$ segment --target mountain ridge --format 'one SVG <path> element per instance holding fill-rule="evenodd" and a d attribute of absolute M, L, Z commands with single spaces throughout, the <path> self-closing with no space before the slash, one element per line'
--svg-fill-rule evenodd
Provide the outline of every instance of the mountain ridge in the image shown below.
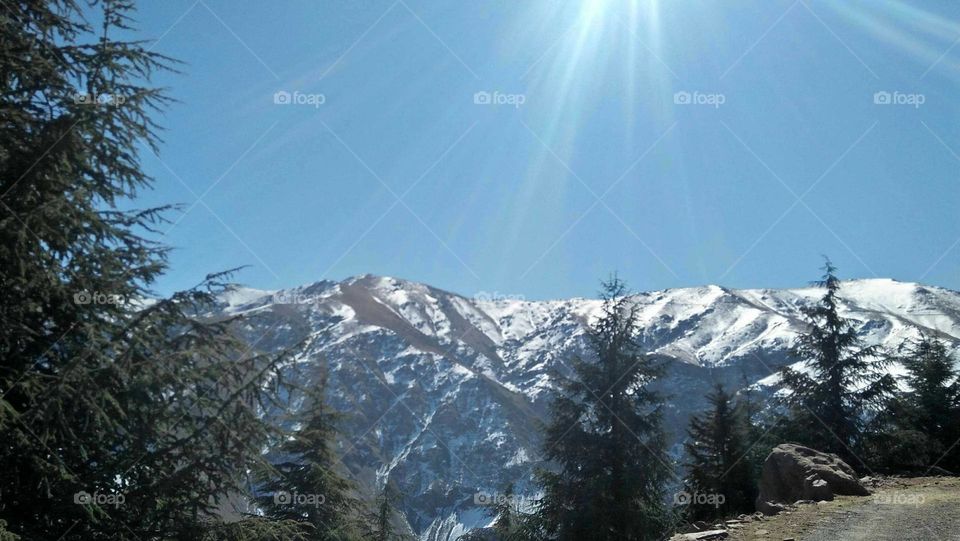
<path fill-rule="evenodd" d="M 259 349 L 268 351 L 297 346 L 294 357 L 307 373 L 328 368 L 331 404 L 346 415 L 337 452 L 363 491 L 372 493 L 389 478 L 409 496 L 403 507 L 410 528 L 426 541 L 448 541 L 487 521 L 483 506 L 473 501 L 478 492 L 496 492 L 508 480 L 517 481 L 519 494 L 532 494 L 531 472 L 539 465 L 539 423 L 546 417 L 557 376 L 569 375 L 569 359 L 585 353 L 583 329 L 602 304 L 598 299 L 579 298 L 536 301 L 486 294 L 468 297 L 416 282 L 366 274 L 336 282 L 325 280 L 294 288 L 273 291 L 236 287 L 223 294 L 217 310 L 224 315 L 245 314 L 240 332 Z M 642 345 L 664 362 L 667 372 L 659 386 L 670 397 L 664 415 L 673 454 L 677 456 L 688 416 L 703 406 L 703 394 L 715 381 L 737 390 L 748 385 L 771 391 L 776 387 L 775 369 L 792 362 L 787 353 L 803 324 L 800 313 L 823 293 L 816 287 L 789 289 L 733 289 L 710 285 L 636 293 Z M 855 320 L 859 334 L 868 343 L 892 347 L 922 331 L 949 341 L 954 348 L 960 340 L 960 291 L 888 279 L 864 279 L 844 282 L 840 292 L 842 314 Z"/>

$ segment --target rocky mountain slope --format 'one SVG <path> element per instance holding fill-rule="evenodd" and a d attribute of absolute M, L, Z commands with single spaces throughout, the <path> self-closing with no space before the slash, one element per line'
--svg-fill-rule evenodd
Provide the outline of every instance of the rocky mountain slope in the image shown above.
<path fill-rule="evenodd" d="M 390 478 L 406 493 L 403 509 L 411 529 L 425 540 L 452 540 L 468 529 L 489 523 L 483 504 L 484 495 L 497 492 L 507 480 L 529 480 L 539 461 L 538 423 L 545 418 L 556 374 L 568 374 L 568 360 L 584 351 L 583 328 L 601 305 L 596 299 L 533 301 L 482 294 L 471 298 L 400 279 L 365 275 L 338 282 L 325 281 L 285 291 L 265 291 L 237 288 L 222 296 L 221 313 L 248 315 L 243 332 L 256 349 L 270 350 L 297 345 L 298 378 L 312 378 L 320 367 L 329 366 L 331 402 L 345 414 L 339 452 L 350 473 L 365 490 L 374 490 Z M 799 310 L 823 294 L 815 288 L 775 290 L 737 290 L 709 286 L 638 294 L 645 347 L 662 358 L 669 369 L 661 387 L 671 398 L 667 421 L 676 452 L 689 415 L 704 406 L 703 394 L 715 380 L 735 389 L 748 385 L 775 386 L 774 371 L 788 361 L 787 352 L 802 326 Z M 894 346 L 921 330 L 954 343 L 960 342 L 960 292 L 884 279 L 849 281 L 842 288 L 844 315 L 857 320 L 860 333 L 868 342 Z M 517 490 L 530 495 L 530 485 L 520 481 Z"/>

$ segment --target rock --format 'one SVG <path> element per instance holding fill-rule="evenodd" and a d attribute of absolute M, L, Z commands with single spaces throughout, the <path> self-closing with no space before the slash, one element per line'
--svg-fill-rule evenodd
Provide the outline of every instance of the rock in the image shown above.
<path fill-rule="evenodd" d="M 765 529 L 759 529 L 755 531 L 755 534 L 758 536 L 765 536 L 770 533 L 769 532 L 769 531 Z"/>
<path fill-rule="evenodd" d="M 785 504 L 767 501 L 762 503 L 758 500 L 757 507 L 762 510 L 760 512 L 765 515 L 775 515 L 780 513 L 787 512 L 792 507 Z"/>
<path fill-rule="evenodd" d="M 719 529 L 717 530 L 712 530 L 693 533 L 681 534 L 673 537 L 670 541 L 712 541 L 726 539 L 729 535 L 726 530 Z"/>
<path fill-rule="evenodd" d="M 795 444 L 781 444 L 774 448 L 764 463 L 759 485 L 759 493 L 756 503 L 757 509 L 767 515 L 776 514 L 786 509 L 786 504 L 803 500 L 821 501 L 834 499 L 834 495 L 851 495 L 866 496 L 870 494 L 869 490 L 862 485 L 852 468 L 835 455 L 821 452 Z"/>

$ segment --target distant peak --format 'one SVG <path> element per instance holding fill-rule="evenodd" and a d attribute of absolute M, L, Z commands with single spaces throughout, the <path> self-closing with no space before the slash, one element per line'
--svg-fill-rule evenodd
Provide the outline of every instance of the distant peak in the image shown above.
<path fill-rule="evenodd" d="M 356 275 L 349 277 L 340 282 L 342 284 L 351 285 L 355 285 L 366 288 L 374 288 L 393 287 L 399 284 L 405 284 L 409 282 L 388 276 L 384 276 L 367 273 L 364 274 Z"/>
<path fill-rule="evenodd" d="M 479 297 L 482 301 L 487 295 L 485 288 L 477 293 L 450 291 L 425 282 L 392 276 L 369 273 L 362 273 L 349 276 L 338 281 L 324 280 L 290 289 L 325 289 L 333 285 L 356 285 L 366 288 L 424 288 L 469 298 Z M 640 298 L 662 296 L 673 297 L 678 296 L 695 296 L 736 295 L 740 293 L 757 293 L 772 294 L 792 292 L 796 293 L 807 292 L 817 289 L 813 284 L 801 284 L 785 287 L 765 287 L 755 288 L 729 287 L 711 283 L 700 285 L 634 291 L 634 295 Z M 884 290 L 898 291 L 902 293 L 925 286 L 916 282 L 903 281 L 892 278 L 880 277 L 842 279 L 842 288 L 849 294 L 856 295 L 858 290 L 864 293 L 880 293 Z M 572 296 L 566 297 L 539 299 L 545 302 L 562 302 L 596 300 L 595 297 Z M 518 294 L 510 294 L 509 298 L 526 298 Z M 501 294 L 490 294 L 497 297 Z"/>

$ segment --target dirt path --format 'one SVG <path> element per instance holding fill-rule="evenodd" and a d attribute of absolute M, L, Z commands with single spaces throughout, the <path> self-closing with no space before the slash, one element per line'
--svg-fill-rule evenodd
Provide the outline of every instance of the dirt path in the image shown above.
<path fill-rule="evenodd" d="M 835 501 L 799 506 L 796 510 L 763 520 L 750 522 L 732 531 L 729 539 L 739 541 L 781 541 L 787 539 L 798 541 L 868 541 L 880 540 L 903 541 L 960 541 L 960 478 L 916 478 L 888 481 L 880 488 L 874 489 L 874 495 L 867 497 L 838 497 Z"/>

